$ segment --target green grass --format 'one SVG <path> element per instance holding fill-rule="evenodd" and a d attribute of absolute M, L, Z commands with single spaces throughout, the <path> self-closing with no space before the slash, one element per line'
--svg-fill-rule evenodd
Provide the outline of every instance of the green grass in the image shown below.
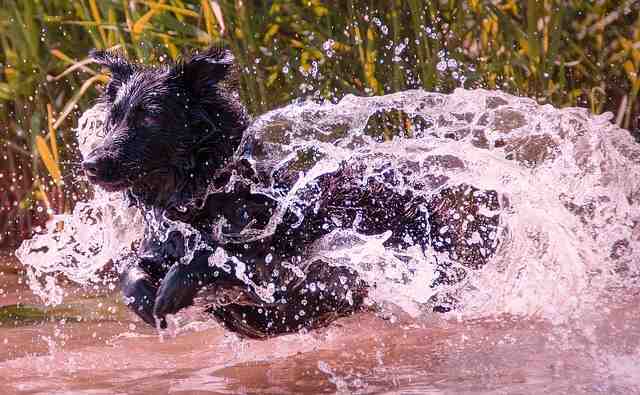
<path fill-rule="evenodd" d="M 457 86 L 499 89 L 559 106 L 586 106 L 594 112 L 613 111 L 620 126 L 632 128 L 639 112 L 640 68 L 640 0 L 615 1 L 539 0 L 514 1 L 448 0 L 355 0 L 337 1 L 301 0 L 293 1 L 203 0 L 0 0 L 0 199 L 0 245 L 28 235 L 35 224 L 44 222 L 50 213 L 66 212 L 83 193 L 85 186 L 74 182 L 77 156 L 72 128 L 79 113 L 96 97 L 95 85 L 105 80 L 96 66 L 84 62 L 89 49 L 119 47 L 134 59 L 146 62 L 165 61 L 191 49 L 222 43 L 235 53 L 241 68 L 240 88 L 244 101 L 254 115 L 303 97 L 338 99 L 348 93 L 376 95 L 417 87 L 448 93 Z"/>

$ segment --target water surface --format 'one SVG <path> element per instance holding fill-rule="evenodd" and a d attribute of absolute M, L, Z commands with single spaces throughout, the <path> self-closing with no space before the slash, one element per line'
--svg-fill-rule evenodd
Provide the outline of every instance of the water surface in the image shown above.
<path fill-rule="evenodd" d="M 250 129 L 252 152 L 238 152 L 261 165 L 267 181 L 254 188 L 279 198 L 281 211 L 303 203 L 295 193 L 344 161 L 361 160 L 368 165 L 362 179 L 395 173 L 394 188 L 429 195 L 445 187 L 464 184 L 498 193 L 500 223 L 495 232 L 496 252 L 482 270 L 468 270 L 467 277 L 454 285 L 431 287 L 435 264 L 444 262 L 453 268 L 466 264 L 460 256 L 413 249 L 398 251 L 383 247 L 386 235 L 364 236 L 352 230 L 334 232 L 314 245 L 311 252 L 331 264 L 351 266 L 374 286 L 370 295 L 371 310 L 336 322 L 327 328 L 260 341 L 241 339 L 217 326 L 195 306 L 174 317 L 169 331 L 159 333 L 136 320 L 123 305 L 105 264 L 126 251 L 141 232 L 141 214 L 123 205 L 122 196 L 97 191 L 93 200 L 78 205 L 74 214 L 55 218 L 47 232 L 24 244 L 17 254 L 27 269 L 20 283 L 15 268 L 8 268 L 0 279 L 0 304 L 6 317 L 16 303 L 32 306 L 2 320 L 0 331 L 0 370 L 8 392 L 43 393 L 319 393 L 640 393 L 640 286 L 640 206 L 640 149 L 627 132 L 612 125 L 609 116 L 592 116 L 583 109 L 557 109 L 499 92 L 458 90 L 449 96 L 414 90 L 375 98 L 346 97 L 339 103 L 297 103 L 261 116 Z M 90 110 L 79 125 L 81 148 L 86 152 L 97 138 L 92 132 L 101 121 L 99 108 Z M 447 314 L 432 313 L 432 299 L 443 294 L 456 299 L 458 308 Z M 286 180 L 277 177 L 295 170 L 300 177 Z M 172 224 L 182 231 L 190 231 L 180 224 Z M 431 188 L 417 188 L 427 182 Z"/>

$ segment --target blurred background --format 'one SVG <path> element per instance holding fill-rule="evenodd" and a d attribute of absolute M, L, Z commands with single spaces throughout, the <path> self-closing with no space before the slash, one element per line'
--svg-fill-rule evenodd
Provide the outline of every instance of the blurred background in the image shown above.
<path fill-rule="evenodd" d="M 256 115 L 299 99 L 338 101 L 346 94 L 379 95 L 412 88 L 450 93 L 456 87 L 498 89 L 558 106 L 582 106 L 596 113 L 612 111 L 615 122 L 638 135 L 639 122 L 640 58 L 640 1 L 501 0 L 349 0 L 331 1 L 309 0 L 0 0 L 0 251 L 11 251 L 20 241 L 38 231 L 51 216 L 71 210 L 75 202 L 88 194 L 88 186 L 78 178 L 79 160 L 73 128 L 79 115 L 94 101 L 107 77 L 85 58 L 91 48 L 120 48 L 132 59 L 144 62 L 169 62 L 189 50 L 222 44 L 234 52 L 240 67 L 241 96 L 252 114 Z"/>

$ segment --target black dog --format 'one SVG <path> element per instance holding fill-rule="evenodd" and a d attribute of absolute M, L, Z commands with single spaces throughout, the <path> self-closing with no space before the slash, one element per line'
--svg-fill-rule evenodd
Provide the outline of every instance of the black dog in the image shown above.
<path fill-rule="evenodd" d="M 388 174 L 362 182 L 365 167 L 357 161 L 347 161 L 335 172 L 321 176 L 312 184 L 296 192 L 303 207 L 283 208 L 271 195 L 252 192 L 251 185 L 263 181 L 253 166 L 236 153 L 253 136 L 244 136 L 249 120 L 230 79 L 233 68 L 233 57 L 226 50 L 212 49 L 175 64 L 152 67 L 131 63 L 119 56 L 108 52 L 95 52 L 91 55 L 96 62 L 110 69 L 112 76 L 101 99 L 108 105 L 104 142 L 85 158 L 83 166 L 90 181 L 109 191 L 125 191 L 131 201 L 145 212 L 148 222 L 143 241 L 121 276 L 123 292 L 131 308 L 147 323 L 165 325 L 164 317 L 192 304 L 197 292 L 205 287 L 212 298 L 209 311 L 228 328 L 250 337 L 262 337 L 316 327 L 361 309 L 368 287 L 352 269 L 331 265 L 318 259 L 308 260 L 308 246 L 321 237 L 339 228 L 348 228 L 369 235 L 392 231 L 386 246 L 401 248 L 416 244 L 427 250 L 445 251 L 453 254 L 468 266 L 477 267 L 483 265 L 496 246 L 490 233 L 496 230 L 499 215 L 486 217 L 479 212 L 480 205 L 496 210 L 499 205 L 494 191 L 483 192 L 466 185 L 442 189 L 429 199 L 409 193 L 399 194 L 388 181 L 403 174 Z M 190 231 L 168 230 L 168 222 L 188 223 Z M 468 244 L 463 241 L 475 231 L 481 235 L 483 244 Z M 471 226 L 461 222 L 469 213 L 477 219 Z M 451 281 L 444 274 L 441 281 Z M 246 237 L 248 228 L 253 237 Z"/>

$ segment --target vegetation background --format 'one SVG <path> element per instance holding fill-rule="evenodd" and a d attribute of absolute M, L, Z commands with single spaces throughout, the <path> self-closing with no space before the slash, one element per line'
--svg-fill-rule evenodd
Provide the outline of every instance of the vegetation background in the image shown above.
<path fill-rule="evenodd" d="M 640 0 L 431 0 L 95 0 L 0 0 L 0 248 L 10 249 L 50 217 L 68 210 L 88 192 L 78 173 L 78 156 L 73 129 L 78 115 L 91 104 L 106 76 L 85 58 L 90 48 L 118 48 L 140 62 L 166 62 L 191 49 L 222 43 L 234 51 L 241 68 L 240 86 L 243 98 L 252 114 L 258 114 L 300 98 L 339 100 L 344 94 L 378 95 L 416 87 L 448 93 L 457 87 L 499 89 L 559 106 L 587 106 L 592 112 L 613 111 L 617 123 L 630 130 L 638 128 L 640 77 Z"/>

